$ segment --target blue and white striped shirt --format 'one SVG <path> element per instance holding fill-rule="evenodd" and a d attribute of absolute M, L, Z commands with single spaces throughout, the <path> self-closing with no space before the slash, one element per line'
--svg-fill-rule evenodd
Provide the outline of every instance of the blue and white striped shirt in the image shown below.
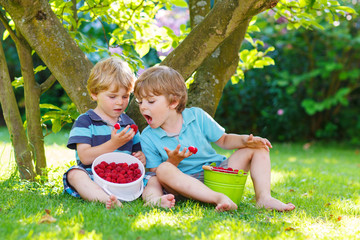
<path fill-rule="evenodd" d="M 85 113 L 80 115 L 76 120 L 70 132 L 69 141 L 68 139 L 67 147 L 71 149 L 76 149 L 76 144 L 83 143 L 91 145 L 92 147 L 100 145 L 110 140 L 111 136 L 112 126 L 110 126 L 103 120 L 91 109 Z M 139 130 L 135 135 L 134 138 L 116 150 L 115 151 L 131 154 L 133 152 L 141 151 L 140 138 Z M 127 115 L 124 112 L 120 117 L 118 122 L 121 127 L 118 131 L 122 131 L 127 125 L 135 124 L 133 120 Z M 76 150 L 76 158 L 77 164 L 86 167 L 91 167 L 82 164 Z"/>

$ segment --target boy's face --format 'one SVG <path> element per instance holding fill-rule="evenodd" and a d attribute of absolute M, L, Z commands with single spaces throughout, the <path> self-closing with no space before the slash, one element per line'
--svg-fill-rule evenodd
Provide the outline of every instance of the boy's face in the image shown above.
<path fill-rule="evenodd" d="M 130 96 L 130 92 L 126 91 L 126 89 L 122 87 L 121 87 L 116 91 L 114 86 L 113 86 L 108 89 L 97 94 L 91 94 L 91 97 L 97 102 L 97 106 L 95 109 L 98 114 L 105 120 L 117 121 L 120 115 L 124 112 L 128 105 Z"/>
<path fill-rule="evenodd" d="M 140 111 L 143 116 L 151 128 L 155 128 L 162 127 L 167 121 L 171 115 L 175 113 L 176 115 L 176 111 L 175 109 L 177 105 L 177 102 L 171 103 L 171 105 L 164 95 L 154 96 L 156 95 L 150 95 L 142 99 L 138 100 Z"/>

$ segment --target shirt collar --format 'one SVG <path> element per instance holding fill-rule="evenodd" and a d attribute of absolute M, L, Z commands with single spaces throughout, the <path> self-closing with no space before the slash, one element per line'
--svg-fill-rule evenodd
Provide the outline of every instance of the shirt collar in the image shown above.
<path fill-rule="evenodd" d="M 96 121 L 104 122 L 105 124 L 109 125 L 108 123 L 103 120 L 100 116 L 95 113 L 93 109 L 91 109 L 87 111 L 87 113 L 91 119 L 91 120 Z M 123 112 L 119 117 L 118 122 L 121 124 L 119 125 L 127 124 L 131 124 L 131 122 L 126 121 L 122 121 L 121 115 L 122 116 L 123 116 Z"/>
<path fill-rule="evenodd" d="M 190 124 L 193 121 L 195 121 L 195 117 L 192 111 L 186 109 L 182 112 L 183 120 L 182 128 L 179 135 L 181 135 L 183 131 L 185 131 L 186 126 Z M 168 137 L 168 135 L 161 127 L 157 127 L 159 128 L 153 129 L 154 133 L 161 137 L 159 138 Z"/>

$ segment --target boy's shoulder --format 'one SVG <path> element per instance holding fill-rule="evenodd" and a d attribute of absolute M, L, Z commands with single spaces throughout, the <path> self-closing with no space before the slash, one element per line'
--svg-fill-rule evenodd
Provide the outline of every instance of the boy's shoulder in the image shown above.
<path fill-rule="evenodd" d="M 205 114 L 206 116 L 206 112 L 201 108 L 197 107 L 188 107 L 190 108 L 185 108 L 183 112 L 182 113 L 182 114 L 185 119 L 194 118 L 196 119 L 200 117 Z"/>
<path fill-rule="evenodd" d="M 75 122 L 82 121 L 87 121 L 91 120 L 90 114 L 91 115 L 93 111 L 93 110 L 91 109 L 86 112 L 81 114 L 76 118 Z"/>
<path fill-rule="evenodd" d="M 122 113 L 120 117 L 121 118 L 121 122 L 126 125 L 129 124 L 135 124 L 134 120 L 125 113 Z"/>

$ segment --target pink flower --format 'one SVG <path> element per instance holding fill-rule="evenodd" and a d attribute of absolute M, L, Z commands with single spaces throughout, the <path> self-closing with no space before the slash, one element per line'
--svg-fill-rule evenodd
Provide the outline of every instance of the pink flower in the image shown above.
<path fill-rule="evenodd" d="M 278 109 L 277 114 L 278 115 L 280 116 L 284 114 L 284 110 L 282 109 Z"/>

